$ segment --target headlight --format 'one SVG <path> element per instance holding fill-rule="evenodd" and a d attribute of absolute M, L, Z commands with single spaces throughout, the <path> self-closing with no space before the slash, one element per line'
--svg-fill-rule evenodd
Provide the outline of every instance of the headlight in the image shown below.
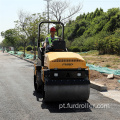
<path fill-rule="evenodd" d="M 54 77 L 58 77 L 58 73 L 54 73 Z"/>
<path fill-rule="evenodd" d="M 77 76 L 80 77 L 81 75 L 81 73 L 77 73 Z"/>

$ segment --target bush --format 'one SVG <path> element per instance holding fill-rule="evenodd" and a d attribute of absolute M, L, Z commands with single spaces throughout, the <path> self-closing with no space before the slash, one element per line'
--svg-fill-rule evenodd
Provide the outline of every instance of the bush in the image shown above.
<path fill-rule="evenodd" d="M 35 50 L 34 50 L 34 46 L 33 49 L 34 52 L 35 51 L 37 50 L 37 46 L 35 46 Z"/>
<path fill-rule="evenodd" d="M 21 51 L 24 50 L 24 47 L 21 46 L 17 49 Z"/>
<path fill-rule="evenodd" d="M 105 38 L 98 41 L 97 48 L 99 50 L 99 54 L 118 54 L 119 56 L 120 52 L 120 39 L 113 35 L 112 35 L 105 37 Z"/>
<path fill-rule="evenodd" d="M 76 52 L 80 52 L 80 49 L 76 46 L 72 46 L 68 48 L 69 51 Z"/>
<path fill-rule="evenodd" d="M 32 46 L 27 46 L 26 50 L 29 51 L 33 50 L 32 49 Z"/>

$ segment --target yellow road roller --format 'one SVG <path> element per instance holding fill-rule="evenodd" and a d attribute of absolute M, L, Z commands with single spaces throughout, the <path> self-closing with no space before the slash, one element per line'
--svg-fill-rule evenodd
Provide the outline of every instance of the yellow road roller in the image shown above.
<path fill-rule="evenodd" d="M 84 59 L 78 54 L 73 52 L 68 52 L 66 48 L 66 45 L 64 39 L 64 24 L 60 22 L 42 22 L 39 24 L 38 37 L 38 57 L 37 62 L 38 63 L 34 64 L 34 85 L 35 91 L 42 95 L 45 102 L 64 101 L 85 101 L 89 99 L 90 91 L 89 71 L 89 69 L 86 65 L 86 63 Z M 52 46 L 50 49 L 46 49 L 42 47 L 40 47 L 41 41 L 42 43 L 40 36 L 40 29 L 42 24 L 46 24 L 44 23 L 60 24 L 62 27 L 62 38 L 59 39 L 52 42 Z"/>

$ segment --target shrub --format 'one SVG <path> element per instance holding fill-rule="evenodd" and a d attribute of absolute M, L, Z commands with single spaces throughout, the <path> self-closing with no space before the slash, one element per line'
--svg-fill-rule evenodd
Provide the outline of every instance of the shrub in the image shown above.
<path fill-rule="evenodd" d="M 27 46 L 26 50 L 29 51 L 33 50 L 32 49 L 32 46 Z"/>
<path fill-rule="evenodd" d="M 35 51 L 37 50 L 37 46 L 35 46 L 35 50 L 34 50 L 34 46 L 33 49 L 34 52 Z"/>
<path fill-rule="evenodd" d="M 76 46 L 72 46 L 68 48 L 69 51 L 76 52 L 80 52 L 80 49 Z"/>
<path fill-rule="evenodd" d="M 24 50 L 24 47 L 21 46 L 17 49 L 20 50 L 22 50 L 20 51 Z"/>

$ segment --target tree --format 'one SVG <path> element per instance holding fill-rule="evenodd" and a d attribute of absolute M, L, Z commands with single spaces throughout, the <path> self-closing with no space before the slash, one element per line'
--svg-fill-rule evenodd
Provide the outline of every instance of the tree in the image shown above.
<path fill-rule="evenodd" d="M 4 48 L 4 47 L 8 47 L 9 46 L 9 42 L 8 44 L 6 39 L 2 39 L 4 40 L 0 43 L 0 46 Z"/>
<path fill-rule="evenodd" d="M 78 6 L 76 6 L 70 7 L 70 3 L 66 1 L 62 1 L 58 0 L 56 1 L 54 1 L 50 2 L 50 6 L 49 10 L 50 12 L 50 20 L 54 20 L 60 22 L 66 23 L 70 20 L 71 20 L 73 16 L 77 14 L 82 8 L 82 6 L 79 2 Z M 58 30 L 60 29 L 60 25 L 56 25 L 57 30 L 56 28 L 57 33 L 58 35 Z"/>
<path fill-rule="evenodd" d="M 29 36 L 28 38 L 32 41 L 34 48 L 34 59 L 36 59 L 36 50 L 35 46 L 36 42 L 37 39 L 36 39 L 38 36 L 38 24 L 43 21 L 45 21 L 45 19 L 42 15 L 41 17 L 41 14 L 37 13 L 39 14 L 33 14 L 26 19 L 28 19 L 28 23 L 29 23 L 27 27 L 26 28 L 27 32 Z M 41 37 L 42 35 L 41 40 L 42 38 L 46 32 L 45 27 L 44 29 L 44 25 L 42 25 L 41 35 Z"/>
<path fill-rule="evenodd" d="M 56 21 L 60 21 L 63 22 L 68 21 L 77 13 L 81 10 L 82 6 L 79 2 L 78 6 L 70 7 L 70 3 L 65 1 L 63 1 L 57 0 L 59 1 L 54 1 L 50 3 L 50 8 L 51 20 L 55 19 L 54 20 L 56 19 Z M 54 19 L 53 17 L 54 15 Z M 66 13 L 68 14 L 65 14 Z"/>
<path fill-rule="evenodd" d="M 23 56 L 25 57 L 25 49 L 27 45 L 28 41 L 28 39 L 27 39 L 29 35 L 28 34 L 26 28 L 28 24 L 28 19 L 27 18 L 29 17 L 29 13 L 25 12 L 24 13 L 21 9 L 21 11 L 19 11 L 18 16 L 19 20 L 15 21 L 16 25 L 16 29 L 18 30 L 20 41 L 23 45 L 24 47 L 24 52 Z"/>
<path fill-rule="evenodd" d="M 16 29 L 11 29 L 7 30 L 5 32 L 1 32 L 1 36 L 5 38 L 3 42 L 4 46 L 5 45 L 13 46 L 15 51 L 16 49 L 18 44 L 17 44 L 19 39 L 18 35 L 18 31 L 17 33 Z"/>
<path fill-rule="evenodd" d="M 14 22 L 16 22 L 16 27 L 18 28 L 20 37 L 21 37 L 21 41 L 23 42 L 24 46 L 24 55 L 25 53 L 25 48 L 27 44 L 27 43 L 31 41 L 34 47 L 34 59 L 36 59 L 36 52 L 35 47 L 36 41 L 35 43 L 38 33 L 38 23 L 39 23 L 45 19 L 44 16 L 43 17 L 40 13 L 34 14 L 29 14 L 22 11 L 20 11 L 18 15 L 19 16 L 19 20 Z M 44 28 L 44 32 L 45 34 L 45 30 Z"/>

